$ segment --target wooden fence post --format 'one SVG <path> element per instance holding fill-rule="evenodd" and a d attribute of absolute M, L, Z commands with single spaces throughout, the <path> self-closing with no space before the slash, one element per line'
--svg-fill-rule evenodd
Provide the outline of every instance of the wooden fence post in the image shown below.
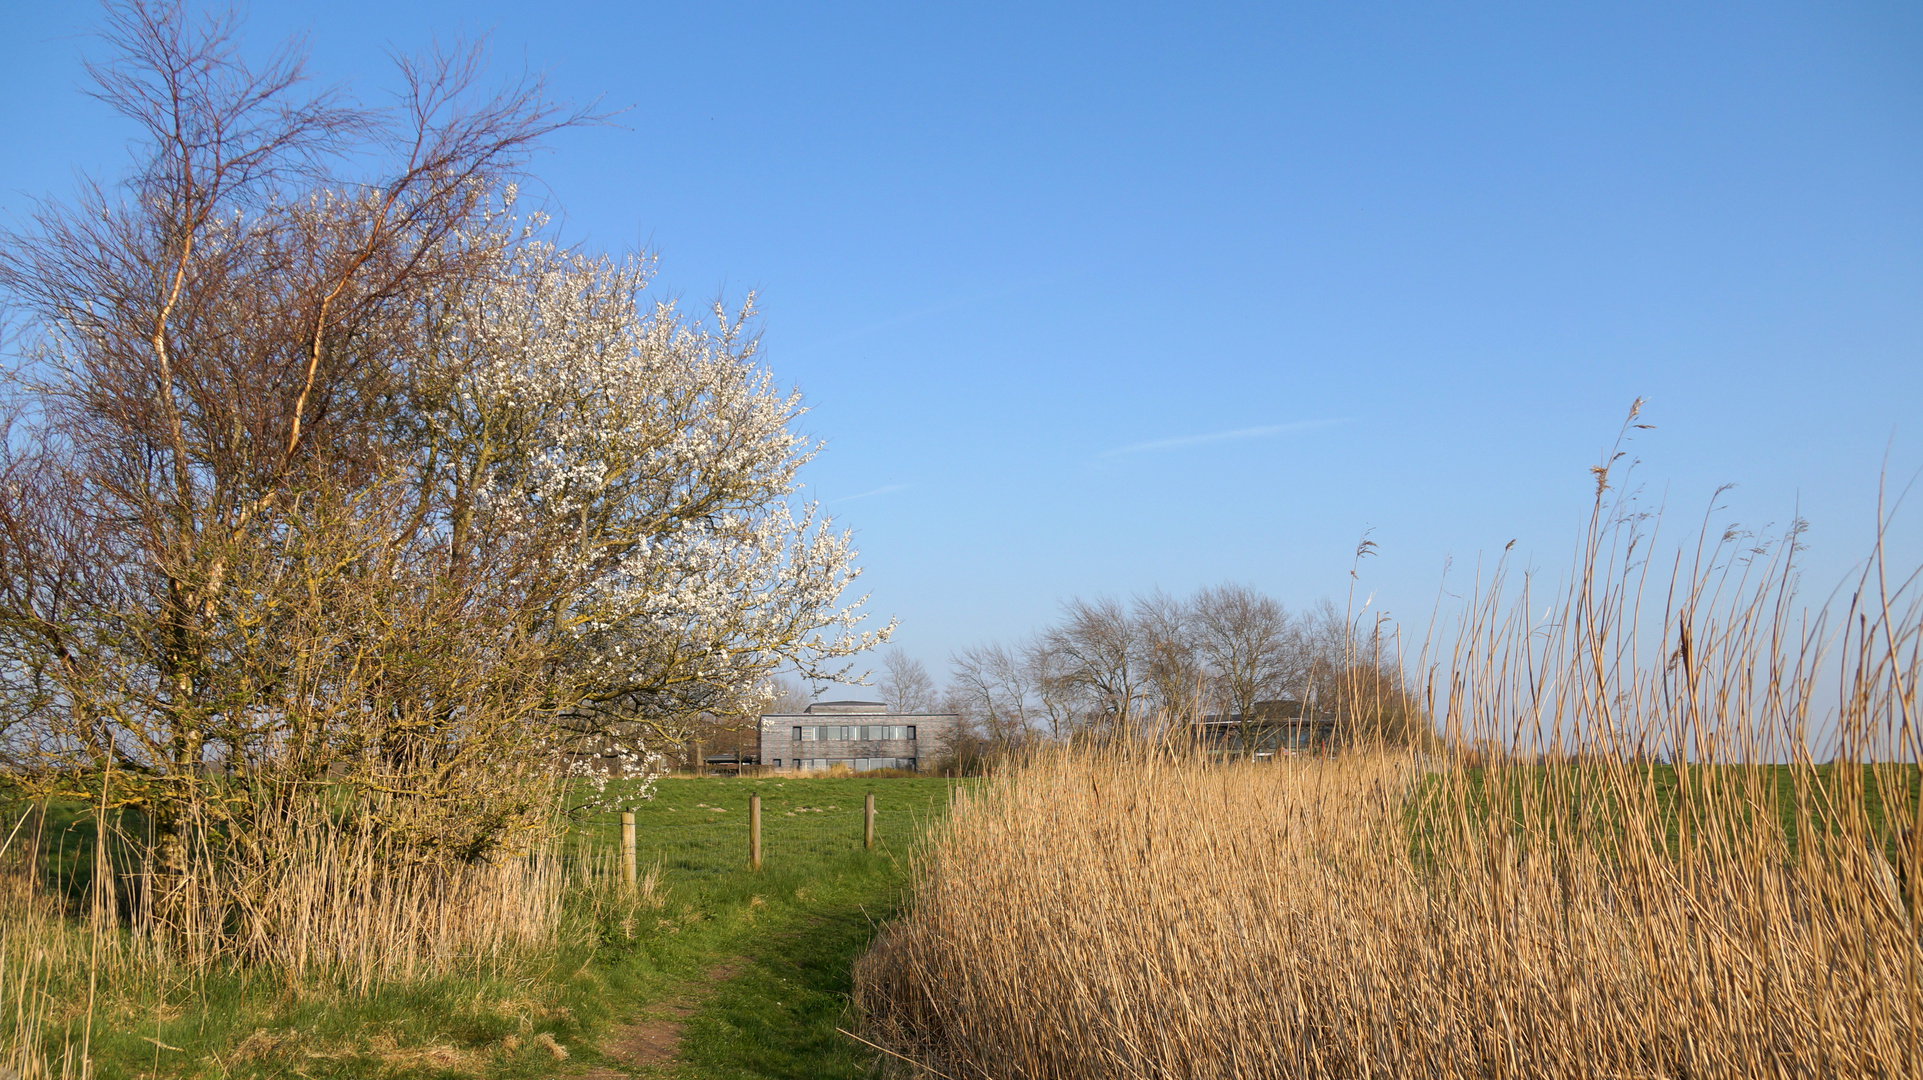
<path fill-rule="evenodd" d="M 761 798 L 758 793 L 750 796 L 749 813 L 749 858 L 751 870 L 759 872 L 762 862 L 761 827 Z"/>
<path fill-rule="evenodd" d="M 864 849 L 873 850 L 875 833 L 875 795 L 871 792 L 865 795 L 864 812 Z"/>
<path fill-rule="evenodd" d="M 621 868 L 624 885 L 631 890 L 635 888 L 637 883 L 635 816 L 633 812 L 622 812 L 621 817 Z"/>

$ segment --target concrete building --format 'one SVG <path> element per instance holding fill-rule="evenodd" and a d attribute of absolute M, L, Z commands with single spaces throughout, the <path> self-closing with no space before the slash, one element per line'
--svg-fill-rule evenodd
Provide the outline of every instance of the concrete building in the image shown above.
<path fill-rule="evenodd" d="M 960 719 L 952 714 L 890 713 L 885 703 L 861 701 L 816 702 L 797 714 L 763 714 L 760 718 L 760 761 L 765 767 L 822 770 L 841 764 L 856 772 L 886 768 L 930 772 L 944 756 Z"/>

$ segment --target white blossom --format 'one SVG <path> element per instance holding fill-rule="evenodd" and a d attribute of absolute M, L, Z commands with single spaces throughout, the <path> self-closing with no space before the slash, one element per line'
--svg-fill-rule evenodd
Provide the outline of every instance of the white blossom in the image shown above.
<path fill-rule="evenodd" d="M 626 772 L 647 776 L 660 767 L 652 742 L 673 738 L 683 717 L 749 708 L 769 673 L 784 664 L 817 679 L 842 675 L 847 657 L 885 641 L 893 625 L 862 630 L 862 599 L 842 599 L 859 574 L 850 535 L 835 531 L 816 503 L 795 503 L 797 471 L 820 449 L 793 429 L 805 410 L 799 391 L 780 389 L 759 360 L 752 295 L 735 311 L 715 303 L 705 319 L 689 318 L 670 302 L 647 302 L 651 263 L 584 257 L 522 235 L 491 282 L 463 289 L 423 316 L 434 329 L 416 376 L 422 396 L 419 482 L 439 492 L 452 551 L 524 552 L 558 582 L 546 632 L 556 639 L 555 685 L 567 688 L 555 706 L 564 730 L 601 739 Z"/>

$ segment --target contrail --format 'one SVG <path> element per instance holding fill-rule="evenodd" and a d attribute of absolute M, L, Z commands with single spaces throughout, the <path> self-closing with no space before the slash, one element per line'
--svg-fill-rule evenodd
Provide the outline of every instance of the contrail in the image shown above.
<path fill-rule="evenodd" d="M 1348 418 L 1333 418 L 1244 428 L 1205 434 L 1167 438 L 1133 444 L 1100 452 L 1096 457 L 1103 458 L 1221 442 L 1266 438 L 1302 431 L 1332 426 L 1348 422 Z"/>

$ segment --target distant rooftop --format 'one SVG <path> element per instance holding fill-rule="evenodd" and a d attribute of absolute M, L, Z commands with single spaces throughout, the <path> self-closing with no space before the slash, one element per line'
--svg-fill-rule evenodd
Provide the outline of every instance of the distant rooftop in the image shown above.
<path fill-rule="evenodd" d="M 775 717 L 794 717 L 808 715 L 843 715 L 882 716 L 902 718 L 924 717 L 931 721 L 951 719 L 957 719 L 956 714 L 943 712 L 894 712 L 887 703 L 874 701 L 853 700 L 815 702 L 806 706 L 798 713 L 762 713 L 763 720 Z"/>
<path fill-rule="evenodd" d="M 805 713 L 810 714 L 848 714 L 852 713 L 871 714 L 888 714 L 888 705 L 883 702 L 852 700 L 816 702 L 807 706 Z"/>

